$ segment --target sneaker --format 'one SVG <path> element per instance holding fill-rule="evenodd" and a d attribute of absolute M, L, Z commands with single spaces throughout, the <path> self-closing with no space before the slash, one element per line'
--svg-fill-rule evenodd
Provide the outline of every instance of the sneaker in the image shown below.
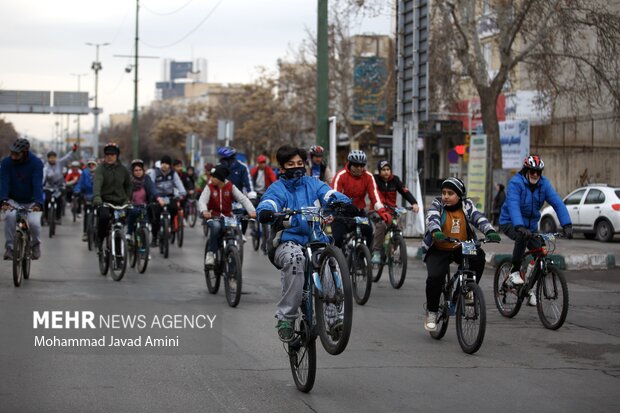
<path fill-rule="evenodd" d="M 429 310 L 426 317 L 425 326 L 424 326 L 426 331 L 433 332 L 437 330 L 437 312 L 430 312 Z"/>
<path fill-rule="evenodd" d="M 79 212 L 77 215 L 77 219 L 82 219 L 82 216 Z"/>
<path fill-rule="evenodd" d="M 287 320 L 279 320 L 276 326 L 278 334 L 280 340 L 284 342 L 288 342 L 292 340 L 294 335 L 293 325 Z"/>
<path fill-rule="evenodd" d="M 529 298 L 527 301 L 527 305 L 530 306 L 536 306 L 537 304 L 537 299 L 534 291 L 531 291 L 527 294 L 529 294 Z"/>
<path fill-rule="evenodd" d="M 465 304 L 469 306 L 473 305 L 474 303 L 474 295 L 473 291 L 469 291 L 465 296 Z"/>
<path fill-rule="evenodd" d="M 82 237 L 82 241 L 85 242 L 89 241 L 88 240 L 88 235 L 87 233 L 83 233 Z"/>
<path fill-rule="evenodd" d="M 371 263 L 373 264 L 377 264 L 377 265 L 381 263 L 381 255 L 380 251 L 374 251 L 372 255 Z"/>
<path fill-rule="evenodd" d="M 242 239 L 243 243 L 246 243 L 247 242 L 247 238 L 246 238 L 245 234 L 242 234 Z"/>
<path fill-rule="evenodd" d="M 520 271 L 515 271 L 510 274 L 508 278 L 508 281 L 514 285 L 522 285 L 523 283 L 523 281 L 521 277 Z"/>
<path fill-rule="evenodd" d="M 13 250 L 10 248 L 6 248 L 4 256 L 4 260 L 13 260 Z"/>
<path fill-rule="evenodd" d="M 32 258 L 33 260 L 37 260 L 40 258 L 41 254 L 40 244 L 36 244 L 32 246 Z"/>
<path fill-rule="evenodd" d="M 205 265 L 209 266 L 213 266 L 214 265 L 215 255 L 213 252 L 209 251 L 206 253 Z"/>

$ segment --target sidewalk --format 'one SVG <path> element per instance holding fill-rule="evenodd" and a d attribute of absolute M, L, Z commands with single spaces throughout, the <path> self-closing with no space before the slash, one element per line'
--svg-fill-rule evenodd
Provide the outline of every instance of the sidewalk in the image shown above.
<path fill-rule="evenodd" d="M 563 239 L 556 240 L 556 247 L 552 257 L 557 266 L 563 270 L 606 269 L 613 268 L 620 263 L 620 240 L 616 239 L 608 244 L 593 240 L 587 240 L 581 235 L 576 235 L 575 239 L 571 240 Z M 483 248 L 486 253 L 486 263 L 494 268 L 503 258 L 511 258 L 514 242 L 508 239 L 505 235 L 501 234 L 503 241 L 499 244 L 489 243 L 485 244 Z M 422 238 L 407 238 L 408 252 L 409 257 L 414 257 L 417 259 L 422 259 L 422 254 L 421 250 Z"/>

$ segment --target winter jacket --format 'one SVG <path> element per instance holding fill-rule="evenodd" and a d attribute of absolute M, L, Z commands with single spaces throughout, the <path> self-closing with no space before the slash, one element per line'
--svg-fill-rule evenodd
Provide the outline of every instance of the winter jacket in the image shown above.
<path fill-rule="evenodd" d="M 403 184 L 399 177 L 392 174 L 387 181 L 383 180 L 379 174 L 375 174 L 374 177 L 383 204 L 388 205 L 392 207 L 396 207 L 396 203 L 397 191 L 412 205 L 417 204 L 415 197 L 411 193 Z"/>
<path fill-rule="evenodd" d="M 255 212 L 255 209 L 250 200 L 236 187 L 230 181 L 226 180 L 224 186 L 221 188 L 215 184 L 211 183 L 206 186 L 201 195 L 198 201 L 198 209 L 200 213 L 209 210 L 213 216 L 233 216 L 233 200 L 241 203 L 247 212 Z"/>
<path fill-rule="evenodd" d="M 127 168 L 117 161 L 115 164 L 111 165 L 104 163 L 98 165 L 95 171 L 93 179 L 93 204 L 100 205 L 104 202 L 119 206 L 128 203 L 131 198 L 132 188 L 131 176 Z"/>
<path fill-rule="evenodd" d="M 318 179 L 328 184 L 330 184 L 333 179 L 333 175 L 331 169 L 326 164 L 322 162 L 322 163 L 318 165 Z M 309 176 L 317 178 L 316 173 L 317 165 L 316 165 L 310 161 L 308 166 L 306 166 L 307 172 Z"/>
<path fill-rule="evenodd" d="M 0 201 L 6 201 L 11 199 L 20 204 L 36 203 L 40 205 L 44 204 L 43 185 L 43 162 L 36 156 L 28 152 L 24 161 L 16 164 L 9 155 L 3 159 L 0 166 Z"/>
<path fill-rule="evenodd" d="M 80 176 L 79 180 L 74 188 L 74 193 L 78 194 L 83 193 L 86 200 L 92 200 L 93 196 L 93 179 L 92 175 L 89 170 L 85 170 Z"/>
<path fill-rule="evenodd" d="M 145 188 L 147 200 L 150 203 L 155 203 L 158 197 L 158 193 L 157 188 L 154 183 L 151 179 L 150 176 L 145 174 L 144 177 L 144 182 L 143 187 Z M 133 191 L 133 179 L 135 178 L 132 178 L 132 193 Z M 132 199 L 133 197 L 133 192 L 132 194 Z"/>
<path fill-rule="evenodd" d="M 353 203 L 358 209 L 366 209 L 366 195 L 368 195 L 371 201 L 371 209 L 378 210 L 384 208 L 383 204 L 380 197 L 374 176 L 365 169 L 360 176 L 356 177 L 352 175 L 349 169 L 349 163 L 347 162 L 344 169 L 336 174 L 331 185 L 333 189 L 351 198 Z"/>
<path fill-rule="evenodd" d="M 264 170 L 265 183 L 265 187 L 264 190 L 266 191 L 271 184 L 275 182 L 277 178 L 273 170 L 269 167 L 265 167 Z M 258 167 L 256 166 L 251 169 L 250 174 L 252 181 L 252 183 L 255 188 L 256 185 L 256 178 L 258 174 Z"/>
<path fill-rule="evenodd" d="M 66 185 L 65 180 L 63 173 L 63 169 L 66 165 L 70 159 L 74 152 L 71 151 L 65 155 L 61 158 L 57 159 L 56 163 L 52 165 L 47 162 L 45 163 L 43 173 L 44 190 L 60 190 L 64 189 Z"/>
<path fill-rule="evenodd" d="M 229 180 L 241 191 L 245 189 L 248 194 L 254 196 L 254 188 L 250 176 L 249 170 L 246 164 L 235 159 L 233 162 L 224 165 L 229 169 L 230 173 L 227 179 Z"/>
<path fill-rule="evenodd" d="M 535 187 L 534 191 L 531 190 L 528 178 L 520 173 L 517 173 L 510 181 L 508 185 L 506 199 L 501 209 L 499 220 L 499 225 L 508 224 L 512 224 L 514 228 L 522 226 L 527 228 L 531 231 L 537 231 L 538 227 L 538 222 L 541 216 L 540 210 L 545 202 L 548 202 L 554 209 L 562 226 L 571 224 L 570 216 L 566 207 L 562 200 L 552 187 L 547 177 L 541 176 Z"/>
<path fill-rule="evenodd" d="M 149 171 L 148 175 L 154 183 L 157 189 L 158 196 L 167 197 L 174 197 L 175 195 L 174 190 L 177 189 L 177 196 L 181 197 L 186 195 L 187 193 L 183 184 L 178 174 L 172 169 L 170 169 L 168 174 L 164 175 L 160 168 L 156 168 Z"/>
<path fill-rule="evenodd" d="M 335 201 L 347 203 L 351 203 L 351 200 L 346 196 L 330 188 L 327 184 L 309 176 L 304 176 L 300 178 L 292 180 L 280 179 L 270 186 L 263 196 L 256 210 L 258 216 L 262 210 L 269 210 L 275 212 L 283 212 L 287 210 L 297 210 L 303 207 L 326 205 Z M 296 215 L 291 218 L 291 227 L 283 230 L 279 236 L 278 244 L 287 241 L 292 241 L 301 245 L 307 244 L 310 240 L 308 222 L 299 215 Z M 324 237 L 318 241 L 329 242 L 328 238 Z"/>
<path fill-rule="evenodd" d="M 426 232 L 423 241 L 423 247 L 425 251 L 425 257 L 433 242 L 432 233 L 437 230 L 441 231 L 442 226 L 446 218 L 445 204 L 442 202 L 441 197 L 437 197 L 433 201 L 427 212 L 426 221 Z M 462 199 L 462 207 L 467 223 L 467 227 L 468 239 L 476 239 L 475 227 L 485 234 L 495 230 L 484 214 L 477 210 L 473 202 L 468 198 Z"/>

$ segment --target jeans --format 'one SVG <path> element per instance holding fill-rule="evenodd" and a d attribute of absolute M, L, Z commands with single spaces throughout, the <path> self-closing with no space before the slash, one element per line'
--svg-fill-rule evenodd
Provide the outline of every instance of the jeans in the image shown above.
<path fill-rule="evenodd" d="M 5 242 L 5 247 L 8 249 L 13 249 L 13 243 L 16 225 L 16 210 L 10 210 L 5 213 L 6 219 L 4 224 Z M 31 239 L 31 247 L 40 243 L 41 221 L 41 211 L 37 212 L 30 212 L 28 215 L 28 222 Z M 15 207 L 31 208 L 34 203 L 27 203 L 23 204 L 17 203 L 12 200 L 8 200 L 9 204 Z"/>
<path fill-rule="evenodd" d="M 209 229 L 208 247 L 208 251 L 215 253 L 218 249 L 220 244 L 221 237 L 223 233 L 223 222 L 218 219 L 212 219 L 207 221 L 207 225 Z"/>
<path fill-rule="evenodd" d="M 512 240 L 515 240 L 512 257 L 512 267 L 511 271 L 518 271 L 521 266 L 523 255 L 525 252 L 526 246 L 531 249 L 541 247 L 541 240 L 537 238 L 532 238 L 526 239 L 523 234 L 515 229 L 512 224 L 502 224 L 499 229 Z"/>

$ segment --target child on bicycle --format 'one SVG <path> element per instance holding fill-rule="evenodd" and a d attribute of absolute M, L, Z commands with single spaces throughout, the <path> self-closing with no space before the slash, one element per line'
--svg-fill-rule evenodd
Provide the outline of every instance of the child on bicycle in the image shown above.
<path fill-rule="evenodd" d="M 351 201 L 348 197 L 330 188 L 326 183 L 306 175 L 305 161 L 307 157 L 304 149 L 286 145 L 279 148 L 276 155 L 280 168 L 281 179 L 273 183 L 264 194 L 258 206 L 257 211 L 260 222 L 272 225 L 276 224 L 271 232 L 273 241 L 268 247 L 270 260 L 281 272 L 282 296 L 277 306 L 275 317 L 278 321 L 276 327 L 280 340 L 286 342 L 292 340 L 294 333 L 293 326 L 301 304 L 304 279 L 305 258 L 303 248 L 310 240 L 307 234 L 307 223 L 297 216 L 293 217 L 289 228 L 284 229 L 280 223 L 276 223 L 274 213 L 282 212 L 288 210 L 297 210 L 303 207 L 326 205 L 336 202 L 340 202 L 346 205 L 350 205 Z"/>
<path fill-rule="evenodd" d="M 461 244 L 444 240 L 448 237 L 462 241 L 476 238 L 475 227 L 484 233 L 489 240 L 496 242 L 500 242 L 500 237 L 485 216 L 477 210 L 472 200 L 466 197 L 466 187 L 462 180 L 453 176 L 443 181 L 441 186 L 442 196 L 434 199 L 428 211 L 426 219 L 426 233 L 424 239 L 424 246 L 426 253 L 424 258 L 428 274 L 426 282 L 427 313 L 424 328 L 428 331 L 437 331 L 437 315 L 442 288 L 451 262 L 462 263 Z M 476 281 L 479 283 L 485 264 L 485 252 L 479 248 L 477 255 L 469 258 L 470 267 L 476 274 Z"/>
<path fill-rule="evenodd" d="M 131 181 L 132 183 L 131 202 L 134 207 L 145 207 L 149 204 L 157 201 L 158 196 L 157 188 L 149 176 L 145 174 L 144 163 L 141 159 L 134 159 L 131 163 Z M 129 240 L 131 237 L 135 228 L 136 221 L 140 214 L 140 210 L 137 208 L 130 208 L 127 215 L 127 231 L 126 235 Z"/>
<path fill-rule="evenodd" d="M 229 169 L 222 165 L 216 165 L 211 172 L 211 182 L 204 188 L 198 201 L 198 208 L 199 212 L 203 218 L 208 219 L 214 217 L 226 216 L 233 217 L 233 200 L 241 203 L 251 218 L 256 218 L 256 212 L 254 207 L 248 197 L 244 194 L 230 181 L 226 179 L 229 175 Z M 215 254 L 219 247 L 221 238 L 223 231 L 223 223 L 219 220 L 210 220 L 207 224 L 209 229 L 208 250 L 206 256 L 205 265 L 209 266 L 213 266 L 215 262 Z"/>

